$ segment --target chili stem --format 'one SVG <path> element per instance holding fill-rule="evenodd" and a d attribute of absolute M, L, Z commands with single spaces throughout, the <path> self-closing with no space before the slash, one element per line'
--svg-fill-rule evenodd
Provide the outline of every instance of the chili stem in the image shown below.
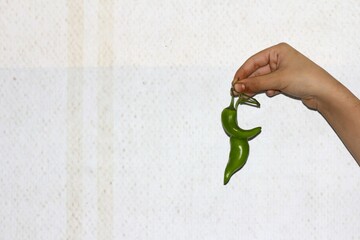
<path fill-rule="evenodd" d="M 244 93 L 241 93 L 237 92 L 233 87 L 230 89 L 230 93 L 233 99 L 235 97 L 234 92 L 238 93 L 240 95 L 236 96 L 238 97 L 238 99 L 236 103 L 235 106 L 236 110 L 239 104 L 243 104 L 256 107 L 260 107 L 260 103 L 254 98 L 249 96 Z M 230 105 L 232 105 L 231 103 Z"/>
<path fill-rule="evenodd" d="M 239 97 L 236 103 L 236 108 L 237 108 L 239 104 L 243 104 L 256 107 L 260 107 L 260 104 L 256 99 L 249 96 L 243 93 L 241 93 L 240 92 Z"/>

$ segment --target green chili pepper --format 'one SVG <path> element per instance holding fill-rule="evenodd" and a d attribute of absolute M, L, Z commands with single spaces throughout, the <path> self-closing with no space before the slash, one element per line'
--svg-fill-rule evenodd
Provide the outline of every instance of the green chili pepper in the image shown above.
<path fill-rule="evenodd" d="M 230 148 L 229 159 L 225 170 L 224 177 L 224 185 L 226 185 L 229 181 L 233 174 L 234 174 L 242 168 L 245 164 L 247 160 L 249 153 L 249 145 L 247 140 L 234 137 L 230 137 Z"/>
<path fill-rule="evenodd" d="M 248 130 L 241 129 L 238 125 L 237 120 L 237 108 L 234 107 L 234 97 L 232 97 L 230 105 L 222 111 L 221 117 L 223 129 L 229 137 L 235 137 L 249 139 L 253 138 L 261 132 L 261 127 L 258 127 Z"/>
<path fill-rule="evenodd" d="M 248 141 L 258 135 L 261 131 L 261 127 L 258 127 L 248 130 L 241 129 L 238 125 L 237 118 L 237 108 L 239 104 L 247 104 L 253 106 L 260 106 L 259 102 L 252 98 L 245 95 L 240 95 L 235 108 L 234 105 L 234 96 L 232 96 L 231 101 L 229 106 L 223 110 L 221 115 L 222 125 L 225 132 L 230 138 L 230 148 L 229 159 L 225 170 L 224 177 L 224 186 L 228 183 L 233 174 L 242 168 L 245 164 L 247 160 L 249 153 L 249 146 Z"/>

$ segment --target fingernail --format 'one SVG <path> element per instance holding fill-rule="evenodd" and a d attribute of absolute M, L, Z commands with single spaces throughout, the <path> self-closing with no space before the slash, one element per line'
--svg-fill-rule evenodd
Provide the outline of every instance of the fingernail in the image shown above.
<path fill-rule="evenodd" d="M 240 78 L 234 77 L 233 81 L 232 82 L 233 87 L 235 84 L 239 79 Z"/>
<path fill-rule="evenodd" d="M 234 87 L 237 92 L 243 92 L 245 89 L 245 85 L 242 83 L 238 83 L 237 85 L 236 83 Z"/>

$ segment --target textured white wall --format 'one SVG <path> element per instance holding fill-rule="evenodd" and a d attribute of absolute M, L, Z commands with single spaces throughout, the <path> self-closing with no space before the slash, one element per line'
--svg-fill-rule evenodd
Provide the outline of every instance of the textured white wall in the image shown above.
<path fill-rule="evenodd" d="M 239 123 L 244 129 L 262 125 L 264 131 L 250 143 L 251 152 L 247 165 L 231 179 L 229 185 L 223 186 L 223 174 L 228 156 L 229 144 L 220 122 L 220 113 L 229 103 L 229 86 L 235 71 L 249 56 L 262 49 L 283 41 L 288 42 L 327 70 L 360 97 L 360 31 L 360 1 L 354 1 L 238 1 L 116 1 L 112 0 L 66 1 L 2 1 L 0 8 L 0 239 L 360 239 L 360 178 L 359 167 L 332 130 L 318 113 L 307 109 L 299 102 L 280 95 L 270 99 L 263 95 L 256 96 L 263 106 L 259 109 L 245 108 L 239 109 Z"/>

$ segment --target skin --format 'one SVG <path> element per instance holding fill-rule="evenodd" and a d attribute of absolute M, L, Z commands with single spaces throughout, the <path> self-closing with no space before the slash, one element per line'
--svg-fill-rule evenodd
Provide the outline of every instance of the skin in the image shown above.
<path fill-rule="evenodd" d="M 249 95 L 253 95 L 264 92 L 270 97 L 274 96 L 280 93 L 300 100 L 309 108 L 318 111 L 327 121 L 334 130 L 359 165 L 360 167 L 360 101 L 356 96 L 337 80 L 327 72 L 288 44 L 284 43 L 279 44 L 263 50 L 250 57 L 238 70 L 235 75 L 232 83 L 235 90 L 234 95 L 241 92 Z"/>

